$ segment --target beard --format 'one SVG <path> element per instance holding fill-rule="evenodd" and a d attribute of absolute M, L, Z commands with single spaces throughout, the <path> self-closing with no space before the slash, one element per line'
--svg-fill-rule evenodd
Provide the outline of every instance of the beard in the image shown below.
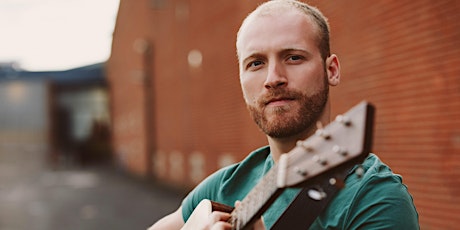
<path fill-rule="evenodd" d="M 256 101 L 255 106 L 247 104 L 247 106 L 251 116 L 260 129 L 267 135 L 273 138 L 283 138 L 293 136 L 309 130 L 316 122 L 320 117 L 323 112 L 328 98 L 329 88 L 327 78 L 324 84 L 320 91 L 312 95 L 307 95 L 299 91 L 289 90 L 283 88 L 277 89 L 273 89 Z M 298 103 L 298 108 L 290 104 L 289 105 L 271 108 L 266 107 L 267 103 L 273 98 L 281 98 L 287 98 Z"/>

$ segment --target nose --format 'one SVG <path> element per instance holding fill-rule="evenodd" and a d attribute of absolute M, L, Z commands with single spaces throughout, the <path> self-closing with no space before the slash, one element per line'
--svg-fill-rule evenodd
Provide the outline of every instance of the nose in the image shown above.
<path fill-rule="evenodd" d="M 269 66 L 266 79 L 264 83 L 264 87 L 267 89 L 272 89 L 284 86 L 288 85 L 287 84 L 287 80 L 285 70 L 283 67 L 280 63 L 274 63 L 270 65 Z"/>

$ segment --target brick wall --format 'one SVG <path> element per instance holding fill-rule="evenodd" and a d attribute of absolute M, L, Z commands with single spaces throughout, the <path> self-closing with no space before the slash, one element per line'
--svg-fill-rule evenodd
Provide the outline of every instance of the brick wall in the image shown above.
<path fill-rule="evenodd" d="M 148 164 L 145 162 L 149 160 L 147 135 L 148 131 L 146 115 L 149 107 L 146 106 L 146 96 L 149 88 L 146 67 L 144 60 L 147 52 L 142 48 L 146 48 L 148 36 L 148 18 L 150 12 L 146 1 L 120 1 L 119 12 L 116 25 L 112 47 L 112 53 L 108 64 L 107 73 L 111 95 L 111 110 L 113 122 L 113 147 L 119 164 L 137 175 L 148 175 Z"/>
<path fill-rule="evenodd" d="M 332 27 L 332 38 L 333 50 L 338 53 L 341 59 L 343 79 L 341 85 L 332 91 L 334 112 L 345 111 L 348 107 L 363 99 L 373 102 L 377 107 L 374 151 L 398 173 L 402 174 L 416 203 L 423 229 L 455 229 L 459 226 L 460 200 L 457 195 L 460 189 L 460 77 L 460 57 L 460 2 L 456 1 L 376 1 L 371 4 L 366 1 L 354 1 L 354 3 L 317 1 L 318 5 L 330 19 Z"/>
<path fill-rule="evenodd" d="M 157 176 L 186 184 L 194 184 L 210 173 L 224 165 L 242 158 L 251 150 L 263 143 L 264 138 L 251 122 L 242 100 L 238 78 L 238 72 L 234 44 L 234 38 L 240 21 L 243 16 L 239 9 L 239 5 L 231 1 L 194 1 L 192 5 L 182 2 L 176 2 L 176 7 L 168 5 L 161 9 L 157 9 L 153 20 L 154 60 L 154 89 L 156 108 L 155 132 L 157 137 L 157 143 L 154 163 Z M 201 65 L 197 57 L 198 64 L 189 63 L 189 56 L 194 54 L 201 56 Z"/>
<path fill-rule="evenodd" d="M 122 0 L 114 37 L 112 55 L 109 61 L 108 74 L 111 81 L 114 147 L 121 166 L 136 174 L 145 175 L 151 173 L 159 179 L 184 186 L 191 186 L 222 165 L 239 160 L 256 147 L 265 144 L 265 138 L 257 129 L 247 114 L 241 95 L 234 45 L 236 32 L 241 21 L 258 3 L 248 1 L 160 0 L 128 1 Z M 419 213 L 422 229 L 453 229 L 460 224 L 457 217 L 460 213 L 459 198 L 460 150 L 460 80 L 459 76 L 460 2 L 444 0 L 438 1 L 363 1 L 344 2 L 315 0 L 310 3 L 318 6 L 330 19 L 332 30 L 332 50 L 339 55 L 342 68 L 342 83 L 331 90 L 333 115 L 343 112 L 365 98 L 377 106 L 374 150 L 397 173 L 401 173 L 413 196 Z M 145 43 L 150 46 L 149 52 L 142 52 Z"/>

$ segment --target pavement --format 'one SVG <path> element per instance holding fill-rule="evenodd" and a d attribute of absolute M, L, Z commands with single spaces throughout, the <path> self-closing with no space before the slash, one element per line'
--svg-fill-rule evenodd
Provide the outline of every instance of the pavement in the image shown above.
<path fill-rule="evenodd" d="M 0 230 L 62 230 L 106 230 L 145 229 L 161 217 L 177 209 L 185 192 L 162 186 L 151 181 L 133 177 L 110 165 L 96 165 L 84 167 L 68 166 L 57 169 L 50 169 L 46 161 L 46 150 L 40 146 L 14 146 L 0 145 Z"/>

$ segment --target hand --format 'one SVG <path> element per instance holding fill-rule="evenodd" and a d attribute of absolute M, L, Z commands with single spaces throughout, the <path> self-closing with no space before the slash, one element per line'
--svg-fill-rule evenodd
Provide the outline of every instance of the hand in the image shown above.
<path fill-rule="evenodd" d="M 230 230 L 232 229 L 232 225 L 226 221 L 231 217 L 231 214 L 223 212 L 215 211 L 209 215 L 208 222 L 204 230 Z M 266 229 L 263 221 L 263 218 L 260 218 L 259 220 L 254 223 L 252 230 L 264 230 Z"/>
<path fill-rule="evenodd" d="M 231 214 L 223 212 L 217 211 L 213 211 L 209 216 L 207 225 L 206 226 L 204 230 L 230 230 L 232 229 L 232 225 L 226 221 L 231 217 Z"/>
<path fill-rule="evenodd" d="M 213 211 L 209 216 L 207 224 L 203 230 L 229 230 L 233 229 L 231 224 L 227 222 L 231 217 L 231 214 L 224 212 L 217 211 Z M 261 218 L 254 223 L 252 230 L 266 230 L 263 220 L 262 216 Z M 235 206 L 238 206 L 240 203 L 240 201 L 236 201 Z"/>

